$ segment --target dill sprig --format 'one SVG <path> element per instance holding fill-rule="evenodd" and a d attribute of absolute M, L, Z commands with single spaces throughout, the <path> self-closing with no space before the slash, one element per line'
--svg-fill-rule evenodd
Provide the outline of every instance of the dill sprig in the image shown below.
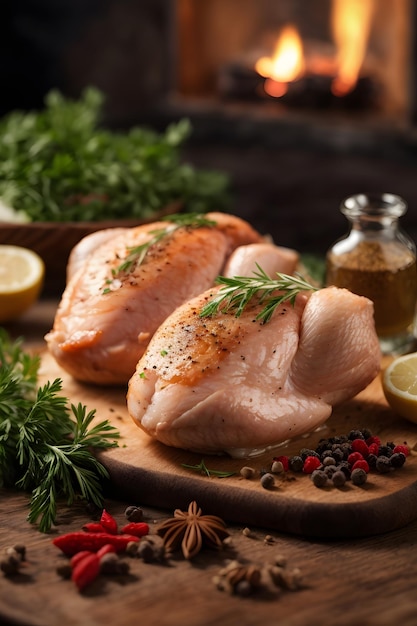
<path fill-rule="evenodd" d="M 112 270 L 112 278 L 106 281 L 108 286 L 103 290 L 103 294 L 112 291 L 111 286 L 114 280 L 124 274 L 131 272 L 134 268 L 138 267 L 144 262 L 149 250 L 163 239 L 169 237 L 176 231 L 181 228 L 186 227 L 194 229 L 204 227 L 211 227 L 215 226 L 216 222 L 207 218 L 203 214 L 193 213 L 186 213 L 182 214 L 175 214 L 163 217 L 162 220 L 171 223 L 164 228 L 160 228 L 148 231 L 153 236 L 146 242 L 137 246 L 127 248 L 128 255 L 118 267 Z"/>
<path fill-rule="evenodd" d="M 32 493 L 28 518 L 31 523 L 39 523 L 39 531 L 48 532 L 55 520 L 59 501 L 63 498 L 69 506 L 79 497 L 102 507 L 102 481 L 108 478 L 107 470 L 93 454 L 93 449 L 104 449 L 117 446 L 118 432 L 107 420 L 94 424 L 95 410 L 87 411 L 86 406 L 70 404 L 67 398 L 61 395 L 62 382 L 59 378 L 38 388 L 37 384 L 40 357 L 27 354 L 22 348 L 22 339 L 12 342 L 4 329 L 0 329 L 0 486 L 18 488 Z"/>
<path fill-rule="evenodd" d="M 314 291 L 318 289 L 297 274 L 293 276 L 281 273 L 276 273 L 276 279 L 270 278 L 257 263 L 257 269 L 252 276 L 240 276 L 230 277 L 219 276 L 215 283 L 223 285 L 216 295 L 201 310 L 200 317 L 209 317 L 221 312 L 234 311 L 236 318 L 240 316 L 248 304 L 255 298 L 265 307 L 257 314 L 256 319 L 266 323 L 270 320 L 276 308 L 284 302 L 289 302 L 293 305 L 298 294 L 303 291 Z"/>

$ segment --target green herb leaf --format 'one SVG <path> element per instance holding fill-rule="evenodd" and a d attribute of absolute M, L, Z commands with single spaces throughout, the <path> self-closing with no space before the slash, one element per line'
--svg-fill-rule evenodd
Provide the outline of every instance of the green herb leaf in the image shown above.
<path fill-rule="evenodd" d="M 246 307 L 256 297 L 259 303 L 264 304 L 264 308 L 255 317 L 265 323 L 270 320 L 276 308 L 281 304 L 288 301 L 293 305 L 298 294 L 303 291 L 314 291 L 318 289 L 298 275 L 292 276 L 276 272 L 277 279 L 273 279 L 267 275 L 263 269 L 257 264 L 258 269 L 253 276 L 247 277 L 238 276 L 229 278 L 220 275 L 216 280 L 217 284 L 223 285 L 216 295 L 204 306 L 200 313 L 200 317 L 208 317 L 223 312 L 234 311 L 236 318 L 240 316 Z"/>
<path fill-rule="evenodd" d="M 86 407 L 70 405 L 68 399 L 60 395 L 63 382 L 58 378 L 37 389 L 37 376 L 40 362 L 38 356 L 32 356 L 24 352 L 21 340 L 12 342 L 5 330 L 0 328 L 0 486 L 15 487 L 32 493 L 28 518 L 31 523 L 39 522 L 39 529 L 46 533 L 55 521 L 59 499 L 63 499 L 70 505 L 77 498 L 82 498 L 102 507 L 102 480 L 108 477 L 107 471 L 94 455 L 92 450 L 116 447 L 119 432 L 106 420 L 93 425 L 95 410 L 87 412 Z"/>
<path fill-rule="evenodd" d="M 214 476 L 221 478 L 229 477 L 235 475 L 237 472 L 231 472 L 211 469 L 207 468 L 203 459 L 199 464 L 195 465 L 182 464 L 182 467 L 198 472 L 209 477 Z"/>
<path fill-rule="evenodd" d="M 104 102 L 103 94 L 95 88 L 89 88 L 75 101 L 66 98 L 57 91 L 52 91 L 46 96 L 44 110 L 28 113 L 15 111 L 0 119 L 0 198 L 5 205 L 26 216 L 32 221 L 47 221 L 62 222 L 86 220 L 93 221 L 129 218 L 146 219 L 170 205 L 179 205 L 187 212 L 206 212 L 210 210 L 226 210 L 229 204 L 229 180 L 226 174 L 196 169 L 181 160 L 180 149 L 191 134 L 191 125 L 187 119 L 167 127 L 165 133 L 160 134 L 144 128 L 134 127 L 124 134 L 103 129 L 102 111 Z"/>

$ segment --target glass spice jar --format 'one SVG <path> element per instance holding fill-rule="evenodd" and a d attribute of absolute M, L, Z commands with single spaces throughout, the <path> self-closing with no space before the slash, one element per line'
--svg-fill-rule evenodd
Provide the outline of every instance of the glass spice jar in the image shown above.
<path fill-rule="evenodd" d="M 365 296 L 373 301 L 376 330 L 379 338 L 382 352 L 386 354 L 400 354 L 415 349 L 415 318 L 417 295 L 416 247 L 413 241 L 399 226 L 398 220 L 407 211 L 407 205 L 403 199 L 393 194 L 359 194 L 346 198 L 342 203 L 340 209 L 350 223 L 350 229 L 347 235 L 335 242 L 326 255 L 326 284 L 346 288 L 359 295 Z"/>

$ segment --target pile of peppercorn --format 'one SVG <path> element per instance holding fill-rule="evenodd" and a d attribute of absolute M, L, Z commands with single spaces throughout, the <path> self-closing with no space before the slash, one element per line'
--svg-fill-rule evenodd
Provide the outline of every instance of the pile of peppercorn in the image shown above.
<path fill-rule="evenodd" d="M 403 466 L 410 451 L 406 443 L 398 445 L 392 442 L 382 443 L 379 437 L 375 436 L 367 429 L 350 431 L 347 435 L 336 436 L 320 440 L 316 449 L 302 448 L 299 454 L 291 457 L 279 456 L 274 458 L 274 462 L 281 462 L 285 469 L 310 475 L 314 485 L 321 488 L 330 486 L 343 487 L 348 480 L 357 485 L 361 485 L 366 482 L 369 472 L 387 473 Z"/>

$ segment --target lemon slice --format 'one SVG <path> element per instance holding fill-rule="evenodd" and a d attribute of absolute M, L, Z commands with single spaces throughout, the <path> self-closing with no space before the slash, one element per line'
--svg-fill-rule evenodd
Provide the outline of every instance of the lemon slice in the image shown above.
<path fill-rule="evenodd" d="M 45 270 L 43 260 L 33 251 L 23 247 L 11 245 L 0 245 L 0 323 L 12 320 L 22 314 L 35 302 L 39 295 L 43 284 L 44 274 Z"/>
<path fill-rule="evenodd" d="M 385 396 L 391 408 L 401 416 L 413 422 L 417 422 L 417 351 L 397 358 L 389 365 L 383 374 L 382 381 L 382 385 Z"/>

